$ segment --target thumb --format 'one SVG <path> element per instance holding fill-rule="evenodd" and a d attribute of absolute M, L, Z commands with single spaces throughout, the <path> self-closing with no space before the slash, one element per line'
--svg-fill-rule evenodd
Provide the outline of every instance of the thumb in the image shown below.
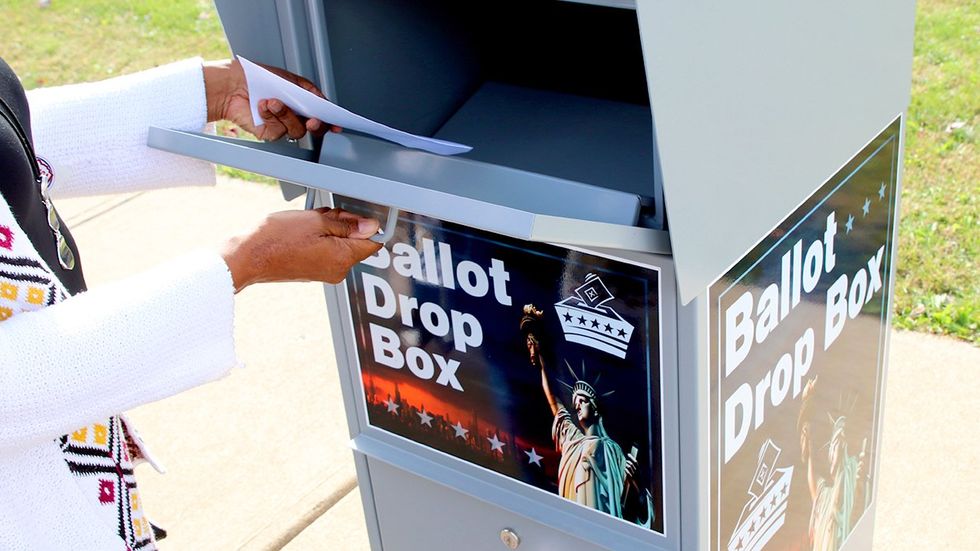
<path fill-rule="evenodd" d="M 371 218 L 357 217 L 352 221 L 356 223 L 356 225 L 352 225 L 352 230 L 348 237 L 366 240 L 376 235 L 380 228 L 380 224 L 378 220 Z"/>
<path fill-rule="evenodd" d="M 355 264 L 379 251 L 382 245 L 368 239 L 376 234 L 380 226 L 378 221 L 374 219 L 355 215 L 338 209 L 328 212 L 323 222 L 327 234 L 341 239 Z"/>
<path fill-rule="evenodd" d="M 377 234 L 380 227 L 380 222 L 373 218 L 361 216 L 341 209 L 333 208 L 335 209 L 325 209 L 323 212 L 328 220 L 331 219 L 343 222 L 349 230 L 342 236 L 357 239 L 367 239 Z"/>

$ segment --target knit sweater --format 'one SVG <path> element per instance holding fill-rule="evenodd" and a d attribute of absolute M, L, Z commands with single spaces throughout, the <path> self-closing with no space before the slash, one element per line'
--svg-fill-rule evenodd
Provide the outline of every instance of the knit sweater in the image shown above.
<path fill-rule="evenodd" d="M 0 550 L 69 549 L 100 550 L 127 549 L 116 524 L 107 521 L 98 500 L 71 470 L 68 444 L 75 442 L 83 455 L 94 446 L 114 441 L 128 462 L 120 412 L 223 377 L 237 364 L 233 339 L 233 284 L 226 265 L 215 251 L 196 251 L 146 272 L 72 296 L 59 275 L 65 271 L 38 252 L 44 237 L 24 231 L 38 221 L 16 216 L 7 200 L 6 173 L 0 173 L 0 505 Z M 215 182 L 212 165 L 152 150 L 144 145 L 150 124 L 193 131 L 203 128 L 207 119 L 201 59 L 193 59 L 107 81 L 39 90 L 29 93 L 34 150 L 52 165 L 57 183 L 51 193 L 56 197 L 143 190 L 176 185 L 206 185 Z M 141 532 L 147 525 L 131 518 Z M 131 481 L 117 472 L 123 485 Z"/>

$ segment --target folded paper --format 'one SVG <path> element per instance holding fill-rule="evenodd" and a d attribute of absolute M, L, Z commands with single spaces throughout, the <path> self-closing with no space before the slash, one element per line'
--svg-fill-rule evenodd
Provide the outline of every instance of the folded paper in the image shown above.
<path fill-rule="evenodd" d="M 291 82 L 238 55 L 248 84 L 251 110 L 254 124 L 259 127 L 264 122 L 259 115 L 258 104 L 261 99 L 278 99 L 302 117 L 315 118 L 327 123 L 347 129 L 365 133 L 409 147 L 423 150 L 442 155 L 453 155 L 468 152 L 473 147 L 457 143 L 413 134 L 392 128 L 349 111 Z"/>

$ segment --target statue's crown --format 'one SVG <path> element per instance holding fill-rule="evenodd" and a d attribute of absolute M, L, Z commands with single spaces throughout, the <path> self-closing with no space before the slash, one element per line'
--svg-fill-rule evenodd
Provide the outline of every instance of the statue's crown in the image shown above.
<path fill-rule="evenodd" d="M 593 401 L 595 401 L 597 397 L 597 394 L 593 386 L 586 382 L 582 380 L 576 380 L 572 390 L 573 397 L 577 393 L 583 394 L 588 398 Z"/>

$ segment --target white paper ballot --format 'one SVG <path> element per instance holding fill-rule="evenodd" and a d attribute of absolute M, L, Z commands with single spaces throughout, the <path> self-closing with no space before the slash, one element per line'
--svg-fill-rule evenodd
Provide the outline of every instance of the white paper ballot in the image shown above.
<path fill-rule="evenodd" d="M 258 102 L 263 99 L 277 98 L 299 115 L 310 118 L 316 118 L 327 123 L 369 134 L 409 147 L 423 150 L 442 155 L 453 155 L 470 151 L 473 147 L 448 141 L 416 135 L 389 127 L 356 114 L 314 94 L 286 80 L 258 65 L 238 56 L 244 71 L 248 86 L 251 110 L 254 124 L 258 126 L 264 123 L 258 113 Z"/>

